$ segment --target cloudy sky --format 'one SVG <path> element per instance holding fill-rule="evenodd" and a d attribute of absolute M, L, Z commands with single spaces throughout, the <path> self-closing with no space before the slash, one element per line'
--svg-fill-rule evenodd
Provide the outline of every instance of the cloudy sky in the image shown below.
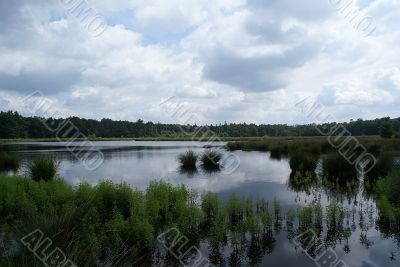
<path fill-rule="evenodd" d="M 174 101 L 182 103 L 199 119 L 199 123 L 240 122 L 296 124 L 309 121 L 294 105 L 309 95 L 319 101 L 339 121 L 361 118 L 368 119 L 387 116 L 399 117 L 398 104 L 400 100 L 400 20 L 400 0 L 225 0 L 85 0 L 1 0 L 0 8 L 0 110 L 20 110 L 22 98 L 37 90 L 42 92 L 62 114 L 99 119 L 104 117 L 134 121 L 140 118 L 147 121 L 174 122 L 172 117 L 159 103 L 175 95 Z M 73 2 L 89 8 L 104 20 L 104 31 L 88 29 L 88 19 L 79 18 L 71 7 Z"/>

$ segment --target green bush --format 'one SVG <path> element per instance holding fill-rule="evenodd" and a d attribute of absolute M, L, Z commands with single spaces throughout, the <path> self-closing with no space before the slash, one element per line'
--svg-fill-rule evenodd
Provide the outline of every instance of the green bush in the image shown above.
<path fill-rule="evenodd" d="M 179 155 L 178 160 L 179 160 L 181 169 L 188 170 L 195 170 L 196 168 L 196 164 L 198 157 L 193 151 L 189 150 L 183 154 Z"/>
<path fill-rule="evenodd" d="M 38 157 L 34 159 L 29 163 L 28 168 L 28 173 L 31 178 L 35 181 L 50 181 L 54 179 L 57 174 L 59 167 L 59 163 L 55 161 L 52 157 L 48 156 L 41 156 L 43 157 Z"/>
<path fill-rule="evenodd" d="M 220 161 L 222 157 L 222 156 L 219 152 L 212 150 L 206 150 L 201 157 L 201 160 L 203 168 L 207 170 L 212 170 L 219 169 L 220 167 Z"/>
<path fill-rule="evenodd" d="M 21 157 L 16 153 L 0 152 L 0 171 L 8 171 L 12 170 L 14 171 L 18 170 L 20 163 Z"/>

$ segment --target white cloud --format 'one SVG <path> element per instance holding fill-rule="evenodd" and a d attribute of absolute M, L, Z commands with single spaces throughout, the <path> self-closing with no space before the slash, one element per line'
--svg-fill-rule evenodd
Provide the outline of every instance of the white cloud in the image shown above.
<path fill-rule="evenodd" d="M 177 0 L 88 1 L 109 23 L 107 31 L 98 38 L 91 37 L 76 19 L 55 2 L 48 0 L 35 1 L 20 0 L 0 5 L 0 97 L 1 110 L 18 109 L 17 98 L 39 89 L 56 102 L 65 113 L 94 118 L 110 117 L 114 119 L 170 121 L 170 117 L 156 106 L 161 100 L 174 95 L 191 106 L 203 123 L 215 123 L 224 121 L 266 123 L 297 123 L 302 121 L 293 106 L 298 100 L 307 96 L 316 96 L 329 107 L 339 120 L 362 117 L 396 116 L 396 101 L 400 101 L 399 38 L 398 20 L 400 2 L 388 0 L 378 0 L 364 6 L 363 13 L 372 16 L 378 23 L 377 31 L 366 39 L 326 1 L 310 0 L 294 5 L 292 1 L 272 1 L 218 0 L 211 3 L 205 0 L 177 1 Z"/>

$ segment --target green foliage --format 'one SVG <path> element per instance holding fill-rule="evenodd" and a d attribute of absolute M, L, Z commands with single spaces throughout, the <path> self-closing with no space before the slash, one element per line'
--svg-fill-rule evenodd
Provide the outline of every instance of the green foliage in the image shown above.
<path fill-rule="evenodd" d="M 210 136 L 210 132 L 214 133 L 218 133 L 220 137 L 263 137 L 267 136 L 271 137 L 286 136 L 321 136 L 317 128 L 331 129 L 337 125 L 336 123 L 328 123 L 315 127 L 315 125 L 267 125 L 263 124 L 259 125 L 242 123 L 238 124 L 234 123 L 229 124 L 209 125 L 205 127 L 200 127 L 193 125 L 161 124 L 162 123 L 145 122 L 139 119 L 135 122 L 123 121 L 114 121 L 110 119 L 94 120 L 75 117 L 66 118 L 77 126 L 83 134 L 92 138 L 115 138 L 128 137 L 132 138 L 145 137 L 168 137 L 182 139 L 184 136 L 191 140 L 192 136 L 188 137 L 182 133 L 182 128 L 187 132 L 197 132 L 199 137 Z M 9 112 L 0 112 L 0 138 L 49 138 L 54 137 L 54 133 L 47 129 L 43 123 L 44 119 L 48 125 L 61 125 L 64 119 L 56 118 L 23 117 L 16 112 L 7 111 Z M 381 122 L 387 120 L 387 117 L 382 119 L 368 120 L 358 120 L 343 124 L 350 132 L 353 136 L 370 135 L 379 135 Z M 400 131 L 400 123 L 398 119 L 390 120 L 393 125 L 394 130 Z M 264 143 L 259 143 L 257 149 L 263 151 L 268 150 Z M 72 137 L 73 133 L 72 131 L 68 137 Z"/>
<path fill-rule="evenodd" d="M 35 181 L 50 181 L 54 179 L 57 173 L 59 168 L 59 164 L 52 157 L 48 156 L 43 156 L 35 158 L 29 164 L 28 169 L 28 173 L 31 178 Z"/>
<path fill-rule="evenodd" d="M 207 219 L 211 220 L 222 216 L 222 206 L 218 197 L 216 194 L 208 192 L 203 197 L 201 207 Z"/>
<path fill-rule="evenodd" d="M 279 143 L 279 142 L 271 145 L 270 150 L 270 154 L 271 158 L 278 159 L 279 159 L 288 155 L 289 150 L 289 146 L 288 145 L 284 143 Z"/>
<path fill-rule="evenodd" d="M 0 171 L 10 171 L 10 170 L 14 171 L 18 170 L 20 163 L 21 159 L 19 155 L 17 153 L 13 153 L 0 151 Z"/>
<path fill-rule="evenodd" d="M 185 170 L 194 170 L 197 168 L 196 165 L 197 160 L 198 156 L 191 150 L 187 151 L 185 153 L 178 156 L 178 159 L 180 163 L 180 167 Z"/>
<path fill-rule="evenodd" d="M 357 171 L 354 165 L 347 161 L 340 153 L 336 152 L 332 152 L 325 157 L 323 161 L 323 167 L 324 175 L 329 179 L 339 179 L 339 182 L 344 183 L 348 180 L 357 179 Z"/>
<path fill-rule="evenodd" d="M 284 214 L 278 199 L 274 199 L 271 212 L 268 207 L 268 202 L 259 198 L 254 202 L 252 198 L 240 198 L 233 194 L 226 203 L 222 202 L 216 194 L 206 193 L 200 200 L 197 194 L 189 190 L 184 186 L 175 186 L 162 181 L 153 181 L 144 192 L 132 188 L 126 184 L 115 184 L 109 181 L 103 181 L 94 186 L 84 183 L 73 188 L 61 180 L 57 179 L 46 182 L 14 177 L 0 176 L 0 221 L 1 229 L 18 239 L 35 229 L 40 229 L 53 240 L 53 244 L 66 253 L 71 260 L 79 266 L 123 266 L 134 263 L 139 266 L 154 266 L 155 251 L 160 245 L 157 241 L 157 236 L 173 227 L 197 246 L 204 240 L 208 241 L 212 248 L 218 250 L 227 244 L 237 251 L 251 247 L 254 251 L 260 246 L 272 253 L 273 247 L 268 247 L 273 239 L 273 230 L 279 230 Z M 312 229 L 319 233 L 323 227 L 324 218 L 328 231 L 332 231 L 326 241 L 335 238 L 349 237 L 351 232 L 344 233 L 344 219 L 350 217 L 349 212 L 340 203 L 332 201 L 325 211 L 317 200 L 306 207 L 300 207 L 296 214 L 291 208 L 286 214 L 286 222 L 289 236 Z M 399 212 L 400 171 L 394 170 L 386 179 L 379 182 L 381 199 L 379 207 L 381 211 Z M 35 266 L 33 253 L 27 253 L 22 249 L 14 254 L 8 259 L 12 266 Z"/>
<path fill-rule="evenodd" d="M 207 170 L 216 170 L 220 168 L 220 161 L 222 157 L 222 156 L 219 152 L 212 150 L 206 150 L 201 157 L 201 160 L 203 168 Z"/>
<path fill-rule="evenodd" d="M 391 123 L 390 119 L 386 119 L 382 121 L 379 127 L 380 136 L 383 138 L 390 138 L 392 137 L 394 133 L 392 121 Z"/>
<path fill-rule="evenodd" d="M 396 166 L 387 176 L 387 177 L 380 179 L 377 184 L 378 192 L 379 192 L 381 196 L 385 197 L 392 205 L 398 208 L 400 208 L 400 167 Z"/>
<path fill-rule="evenodd" d="M 316 168 L 317 160 L 318 162 L 318 157 L 310 153 L 305 152 L 298 150 L 290 154 L 290 158 L 289 163 L 293 173 L 294 172 L 299 171 L 304 173 L 307 172 L 314 172 Z"/>
<path fill-rule="evenodd" d="M 381 152 L 377 158 L 375 166 L 366 174 L 368 178 L 372 178 L 374 182 L 378 177 L 383 177 L 387 175 L 390 172 L 394 165 L 394 154 L 393 152 L 383 151 L 385 152 Z"/>

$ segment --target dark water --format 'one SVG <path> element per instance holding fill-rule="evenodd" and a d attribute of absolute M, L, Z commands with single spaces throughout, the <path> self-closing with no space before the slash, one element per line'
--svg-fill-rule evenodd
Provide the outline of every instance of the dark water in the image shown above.
<path fill-rule="evenodd" d="M 290 185 L 289 179 L 291 171 L 287 159 L 271 159 L 268 152 L 246 152 L 238 151 L 232 152 L 240 158 L 240 165 L 231 175 L 220 172 L 209 173 L 201 170 L 197 173 L 181 173 L 177 159 L 178 155 L 189 149 L 199 153 L 205 150 L 202 143 L 192 142 L 153 142 L 117 141 L 115 142 L 94 142 L 96 148 L 101 150 L 104 155 L 104 163 L 95 170 L 90 171 L 83 166 L 81 162 L 70 153 L 63 143 L 17 143 L 5 145 L 7 150 L 18 151 L 26 162 L 39 155 L 51 155 L 60 162 L 60 175 L 73 186 L 83 181 L 95 184 L 100 180 L 107 179 L 116 182 L 128 182 L 133 188 L 145 189 L 151 180 L 162 179 L 176 185 L 183 184 L 200 192 L 210 191 L 215 192 L 225 201 L 233 193 L 246 197 L 250 196 L 254 198 L 261 197 L 272 202 L 276 198 L 280 202 L 284 210 L 308 205 L 313 201 L 318 200 L 323 206 L 327 206 L 333 199 L 337 200 L 350 210 L 355 210 L 353 216 L 349 216 L 345 224 L 351 231 L 351 236 L 344 238 L 341 234 L 335 235 L 325 227 L 321 238 L 324 244 L 328 243 L 330 248 L 334 249 L 338 257 L 350 266 L 400 266 L 400 249 L 395 239 L 381 233 L 381 226 L 377 223 L 378 215 L 374 199 L 364 192 L 362 182 L 356 192 L 348 192 L 344 189 L 333 191 L 321 186 L 312 186 L 305 188 L 297 189 Z M 255 266 L 319 266 L 307 256 L 301 248 L 289 241 L 290 232 L 284 225 L 275 231 L 268 242 L 269 246 L 267 250 L 260 249 L 248 242 L 239 250 L 234 250 L 231 246 L 227 246 L 216 252 L 211 250 L 207 244 L 201 242 L 200 247 L 204 256 L 218 259 L 222 265 L 228 266 L 235 261 L 240 265 L 245 266 L 255 262 Z M 215 148 L 224 152 L 223 143 L 214 143 Z M 344 229 L 337 229 L 333 232 L 342 233 Z M 21 168 L 20 173 L 25 173 Z"/>

